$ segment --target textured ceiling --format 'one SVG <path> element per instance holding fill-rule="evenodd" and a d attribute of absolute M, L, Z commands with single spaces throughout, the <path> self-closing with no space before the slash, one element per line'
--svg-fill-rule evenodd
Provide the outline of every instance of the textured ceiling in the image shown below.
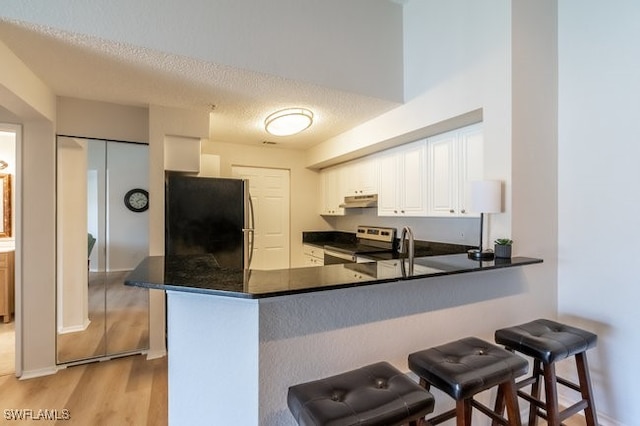
<path fill-rule="evenodd" d="M 398 106 L 396 102 L 346 92 L 283 78 L 148 49 L 37 25 L 0 19 L 0 39 L 37 75 L 58 95 L 62 96 L 140 106 L 156 105 L 181 108 L 211 110 L 211 105 L 215 105 L 212 114 L 210 140 L 248 144 L 261 144 L 266 140 L 276 142 L 277 146 L 303 149 L 313 146 Z M 284 137 L 271 136 L 264 131 L 263 120 L 270 112 L 290 106 L 304 106 L 314 111 L 315 121 L 312 127 L 299 135 Z"/>

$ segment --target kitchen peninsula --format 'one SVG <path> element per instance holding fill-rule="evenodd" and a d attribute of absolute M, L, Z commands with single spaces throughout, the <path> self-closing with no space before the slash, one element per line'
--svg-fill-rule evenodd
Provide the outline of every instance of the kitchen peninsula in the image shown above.
<path fill-rule="evenodd" d="M 463 309 L 465 305 L 527 291 L 518 276 L 523 270 L 515 267 L 542 263 L 541 259 L 522 257 L 484 262 L 472 261 L 463 254 L 416 258 L 412 269 L 404 259 L 268 271 L 224 269 L 220 267 L 212 256 L 188 256 L 148 257 L 129 275 L 125 284 L 167 291 L 168 311 L 169 424 L 186 424 L 295 425 L 286 405 L 286 392 L 290 385 L 337 373 L 377 360 L 386 360 L 405 370 L 405 358 L 408 353 L 430 344 L 427 330 L 429 326 L 442 328 L 441 324 L 428 323 L 430 315 Z M 513 275 L 514 286 L 497 285 L 491 276 L 498 273 Z"/>

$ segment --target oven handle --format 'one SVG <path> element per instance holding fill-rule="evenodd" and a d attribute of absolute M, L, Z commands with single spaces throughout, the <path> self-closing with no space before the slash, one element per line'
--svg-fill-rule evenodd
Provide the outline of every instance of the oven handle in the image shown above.
<path fill-rule="evenodd" d="M 324 248 L 324 255 L 352 262 L 356 262 L 356 255 L 352 254 L 336 251 L 330 249 Z"/>

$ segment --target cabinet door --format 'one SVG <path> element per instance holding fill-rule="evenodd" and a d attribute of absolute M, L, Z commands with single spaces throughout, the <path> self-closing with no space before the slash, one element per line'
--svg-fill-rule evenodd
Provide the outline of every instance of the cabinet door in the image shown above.
<path fill-rule="evenodd" d="M 401 194 L 400 215 L 405 216 L 427 216 L 428 211 L 427 208 L 426 186 L 427 184 L 426 141 L 420 141 L 408 145 L 401 152 L 400 186 L 396 190 Z"/>
<path fill-rule="evenodd" d="M 168 171 L 177 171 L 197 173 L 200 171 L 201 151 L 201 140 L 197 138 L 174 136 L 165 136 L 164 141 L 164 169 Z"/>
<path fill-rule="evenodd" d="M 477 217 L 478 214 L 469 213 L 469 181 L 483 179 L 483 138 L 481 125 L 478 124 L 438 135 L 428 139 L 429 189 L 429 216 L 454 217 Z"/>
<path fill-rule="evenodd" d="M 458 213 L 457 208 L 457 160 L 456 158 L 457 136 L 455 132 L 449 132 L 429 139 L 428 143 L 429 171 L 429 216 L 452 216 Z"/>
<path fill-rule="evenodd" d="M 363 159 L 358 160 L 348 163 L 345 167 L 345 173 L 344 175 L 346 183 L 345 190 L 345 195 L 361 195 L 378 194 L 378 173 L 379 169 L 378 164 L 377 157 L 368 157 Z"/>
<path fill-rule="evenodd" d="M 459 160 L 460 164 L 458 178 L 458 208 L 460 216 L 479 217 L 479 213 L 471 213 L 469 210 L 469 182 L 476 180 L 482 180 L 484 176 L 483 169 L 483 135 L 481 125 L 474 125 L 461 130 L 459 138 Z"/>
<path fill-rule="evenodd" d="M 378 189 L 378 216 L 395 216 L 399 214 L 399 192 L 398 192 L 400 172 L 400 155 L 398 149 L 387 152 L 378 158 L 378 162 L 380 171 Z"/>
<path fill-rule="evenodd" d="M 389 151 L 379 158 L 380 177 L 379 181 L 378 216 L 427 216 L 426 179 L 426 141 L 419 141 Z"/>
<path fill-rule="evenodd" d="M 10 286 L 8 260 L 7 262 L 8 254 L 6 253 L 0 253 L 0 316 L 2 316 L 4 322 L 8 322 L 11 316 L 10 301 Z"/>
<path fill-rule="evenodd" d="M 322 171 L 322 191 L 323 201 L 321 214 L 326 215 L 344 215 L 344 209 L 338 206 L 344 201 L 343 181 L 342 176 L 344 167 L 334 167 Z"/>

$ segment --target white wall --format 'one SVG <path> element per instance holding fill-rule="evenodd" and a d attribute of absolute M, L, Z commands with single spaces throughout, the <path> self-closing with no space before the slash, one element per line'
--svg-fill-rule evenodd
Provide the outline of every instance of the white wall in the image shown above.
<path fill-rule="evenodd" d="M 20 311 L 16 317 L 16 374 L 24 378 L 55 372 L 55 273 L 56 269 L 55 230 L 55 132 L 53 123 L 43 119 L 33 121 L 26 119 L 22 121 L 23 135 L 19 160 L 21 167 L 17 174 L 21 182 L 21 202 L 17 203 L 18 232 L 16 236 L 16 306 L 20 306 Z"/>
<path fill-rule="evenodd" d="M 596 331 L 599 336 L 598 348 L 590 353 L 592 377 L 595 383 L 597 411 L 625 425 L 636 425 L 640 416 L 638 381 L 640 374 L 637 354 L 640 349 L 640 335 L 637 329 L 640 319 L 637 301 L 640 297 L 640 281 L 637 270 L 636 244 L 640 239 L 636 213 L 640 208 L 640 193 L 637 188 L 640 177 L 640 145 L 636 142 L 640 130 L 640 50 L 637 42 L 640 38 L 640 3 L 632 1 L 561 0 L 559 4 L 559 78 L 559 208 L 558 304 L 560 317 L 576 322 Z"/>
<path fill-rule="evenodd" d="M 148 108 L 115 104 L 111 103 L 64 97 L 58 97 L 56 106 L 57 110 L 57 133 L 63 135 L 144 143 L 149 141 Z"/>
<path fill-rule="evenodd" d="M 55 97 L 42 81 L 30 71 L 4 43 L 0 42 L 0 61 L 3 65 L 0 71 L 0 98 L 3 110 L 21 126 L 17 150 L 17 166 L 16 175 L 20 186 L 16 199 L 16 334 L 16 374 L 26 376 L 50 371 L 55 362 L 55 189 L 54 149 L 55 145 Z"/>

